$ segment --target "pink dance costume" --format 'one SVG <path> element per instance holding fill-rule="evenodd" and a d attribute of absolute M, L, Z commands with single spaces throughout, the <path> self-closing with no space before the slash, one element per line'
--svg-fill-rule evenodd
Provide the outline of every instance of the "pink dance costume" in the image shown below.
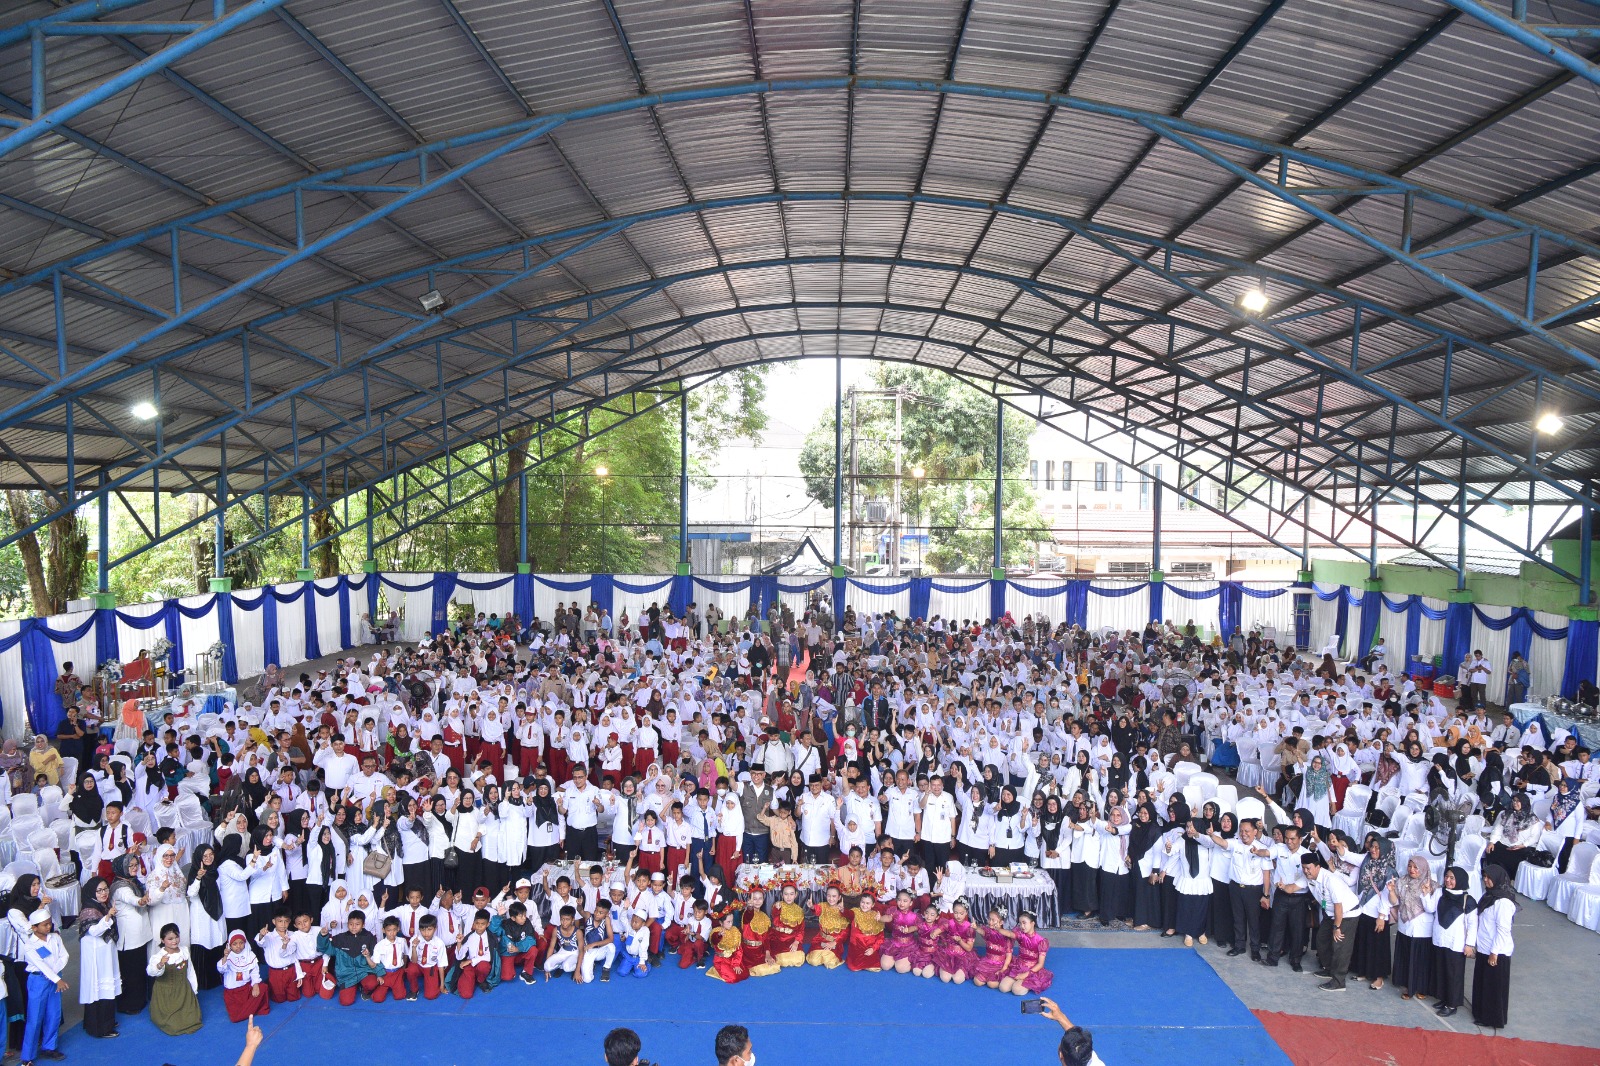
<path fill-rule="evenodd" d="M 1032 972 L 1033 967 L 1048 954 L 1049 947 L 1046 938 L 1037 932 L 1031 934 L 1016 932 L 1017 949 L 1006 976 L 1019 981 L 1030 991 L 1040 993 L 1046 991 L 1053 983 L 1053 974 L 1047 968 Z"/>
<path fill-rule="evenodd" d="M 952 915 L 945 915 L 939 920 L 940 932 L 937 949 L 934 961 L 940 971 L 949 974 L 963 973 L 970 977 L 975 973 L 980 964 L 975 951 L 962 948 L 961 943 L 975 935 L 975 924 L 971 921 L 957 921 Z"/>
<path fill-rule="evenodd" d="M 1014 935 L 1005 929 L 994 929 L 985 925 L 982 930 L 986 954 L 977 964 L 970 976 L 974 979 L 992 983 L 998 982 L 1006 973 L 1011 963 L 1011 955 L 1014 944 Z"/>
<path fill-rule="evenodd" d="M 935 965 L 939 955 L 942 921 L 936 920 L 932 923 L 919 919 L 916 930 L 916 935 L 912 941 L 910 959 L 914 970 Z"/>
<path fill-rule="evenodd" d="M 893 914 L 887 928 L 886 940 L 882 950 L 882 955 L 893 959 L 897 962 L 902 959 L 911 961 L 913 965 L 926 965 L 915 962 L 918 952 L 916 941 L 919 929 L 923 925 L 922 920 L 913 912 L 897 910 Z"/>

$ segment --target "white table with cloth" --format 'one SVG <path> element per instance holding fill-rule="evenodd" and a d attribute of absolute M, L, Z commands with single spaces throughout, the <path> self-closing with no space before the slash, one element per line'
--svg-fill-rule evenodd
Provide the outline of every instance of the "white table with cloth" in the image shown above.
<path fill-rule="evenodd" d="M 1523 702 L 1511 705 L 1508 709 L 1520 729 L 1525 729 L 1528 723 L 1536 717 L 1542 718 L 1545 725 L 1547 737 L 1557 729 L 1564 728 L 1578 736 L 1583 744 L 1593 750 L 1600 741 L 1600 722 L 1581 719 L 1547 710 L 1542 703 Z"/>

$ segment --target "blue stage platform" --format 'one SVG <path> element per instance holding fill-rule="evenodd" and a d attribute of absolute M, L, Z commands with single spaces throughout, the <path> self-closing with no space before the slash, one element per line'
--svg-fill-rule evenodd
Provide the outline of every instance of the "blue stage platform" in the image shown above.
<path fill-rule="evenodd" d="M 613 1026 L 628 1026 L 642 1034 L 647 1058 L 664 1066 L 711 1066 L 713 1034 L 726 1022 L 747 1025 L 762 1066 L 825 1066 L 841 1057 L 882 1066 L 926 1060 L 946 1063 L 1045 1066 L 1054 1062 L 1059 1027 L 1038 1017 L 1021 1015 L 1017 997 L 895 974 L 859 974 L 806 967 L 725 987 L 697 970 L 679 971 L 669 956 L 668 965 L 644 979 L 614 977 L 610 983 L 579 987 L 564 979 L 530 988 L 517 980 L 466 1003 L 458 998 L 342 1007 L 324 1000 L 278 1005 L 261 1023 L 267 1035 L 256 1066 L 392 1066 L 506 1063 L 600 1063 L 602 1038 Z M 1093 1032 L 1097 1052 L 1109 1066 L 1169 1062 L 1195 1066 L 1286 1066 L 1289 1060 L 1215 972 L 1192 951 L 1151 949 L 1054 950 L 1049 963 L 1056 976 L 1051 992 L 1073 1020 Z M 163 1036 L 143 1015 L 122 1020 L 120 1039 L 98 1042 L 75 1029 L 63 1036 L 62 1048 L 72 1061 L 183 1066 L 227 1066 L 242 1045 L 243 1026 L 228 1023 L 218 992 L 201 996 L 206 1024 L 198 1034 L 176 1038 Z"/>

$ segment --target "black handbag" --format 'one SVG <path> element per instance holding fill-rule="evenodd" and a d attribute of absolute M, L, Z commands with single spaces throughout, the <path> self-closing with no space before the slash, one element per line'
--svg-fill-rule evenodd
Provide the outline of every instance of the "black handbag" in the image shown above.
<path fill-rule="evenodd" d="M 1366 822 L 1369 828 L 1387 828 L 1391 823 L 1390 815 L 1387 811 L 1381 808 L 1375 808 L 1366 816 Z"/>
<path fill-rule="evenodd" d="M 1554 866 L 1555 862 L 1555 857 L 1548 852 L 1542 849 L 1536 850 L 1524 860 L 1526 863 L 1543 868 L 1550 868 Z"/>
<path fill-rule="evenodd" d="M 460 864 L 460 853 L 458 848 L 452 845 L 447 848 L 442 858 L 442 864 L 445 868 L 452 869 L 458 868 Z"/>

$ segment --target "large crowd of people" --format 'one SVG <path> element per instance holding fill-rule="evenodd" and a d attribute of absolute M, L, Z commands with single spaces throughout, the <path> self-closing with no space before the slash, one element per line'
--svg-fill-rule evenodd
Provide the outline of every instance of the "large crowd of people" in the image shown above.
<path fill-rule="evenodd" d="M 1190 624 L 1097 634 L 1034 618 L 904 620 L 813 603 L 730 619 L 692 605 L 681 619 L 654 604 L 635 620 L 571 603 L 548 620 L 482 616 L 409 647 L 381 646 L 310 676 L 270 668 L 255 689 L 217 714 L 182 696 L 150 722 L 95 706 L 90 688 L 61 685 L 72 712 L 50 756 L 11 762 L 2 787 L 33 793 L 76 829 L 78 879 L 21 874 L 6 889 L 0 940 L 12 1017 L 10 1046 L 27 1062 L 54 1058 L 64 948 L 54 917 L 75 924 L 85 1031 L 113 1038 L 119 1016 L 147 1010 L 164 1033 L 200 1028 L 199 991 L 220 986 L 228 1016 L 238 1022 L 300 997 L 393 1000 L 486 994 L 503 983 L 645 977 L 666 960 L 732 983 L 803 965 L 895 972 L 1026 996 L 1049 989 L 1048 945 L 1032 914 L 972 913 L 963 889 L 982 873 L 1024 863 L 1049 880 L 1059 914 L 1146 930 L 1319 976 L 1324 990 L 1343 991 L 1348 975 L 1435 1000 L 1445 1016 L 1469 1002 L 1478 1025 L 1506 1025 L 1517 865 L 1535 858 L 1544 831 L 1576 840 L 1594 831 L 1596 773 L 1575 737 L 1533 738 L 1475 708 L 1453 708 L 1374 661 L 1371 675 L 1333 660 L 1309 661 L 1256 635 L 1207 644 Z M 1492 843 L 1477 878 L 1455 864 L 1436 877 L 1423 855 L 1398 868 L 1383 799 L 1478 812 Z M 1244 817 L 1230 798 L 1199 801 L 1183 784 L 1206 758 L 1247 739 L 1281 754 L 1285 819 Z M 1350 786 L 1371 789 L 1362 840 L 1332 824 Z M 821 897 L 803 903 L 793 878 L 823 868 Z M 747 894 L 737 886 L 745 862 L 772 874 Z M 1548 817 L 1531 813 L 1548 789 Z"/>

